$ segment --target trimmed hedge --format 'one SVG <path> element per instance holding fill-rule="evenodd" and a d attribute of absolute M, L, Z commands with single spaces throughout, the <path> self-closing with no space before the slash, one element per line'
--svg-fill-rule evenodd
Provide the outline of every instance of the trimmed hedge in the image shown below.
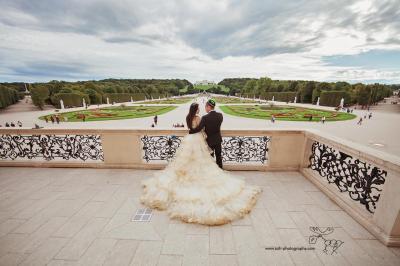
<path fill-rule="evenodd" d="M 344 102 L 346 106 L 347 105 L 349 104 L 351 100 L 350 93 L 346 91 L 322 91 L 320 95 L 320 105 L 326 106 L 330 106 L 335 107 L 339 106 L 340 104 L 341 99 L 344 98 Z"/>
<path fill-rule="evenodd" d="M 58 108 L 60 108 L 60 100 L 63 100 L 64 105 L 66 108 L 69 107 L 82 107 L 83 105 L 83 98 L 85 98 L 85 102 L 88 104 L 90 103 L 89 96 L 85 94 L 73 93 L 58 93 L 51 97 L 52 104 Z"/>
<path fill-rule="evenodd" d="M 297 92 L 266 92 L 261 94 L 261 98 L 267 100 L 272 100 L 273 96 L 275 101 L 289 102 L 293 102 L 295 97 L 296 97 Z"/>
<path fill-rule="evenodd" d="M 16 90 L 9 88 L 1 86 L 0 87 L 0 109 L 4 108 L 17 102 L 20 98 L 20 96 Z"/>
<path fill-rule="evenodd" d="M 273 96 L 275 101 L 290 102 L 290 101 L 293 102 L 295 97 L 298 96 L 297 93 L 298 92 L 263 92 L 260 96 L 261 99 L 264 100 L 272 100 Z M 253 98 L 254 96 L 254 94 L 245 94 L 244 97 Z M 299 102 L 299 96 L 297 99 L 297 102 Z M 256 94 L 256 99 L 258 99 L 258 97 Z"/>
<path fill-rule="evenodd" d="M 168 97 L 168 94 L 156 93 L 152 93 L 149 98 L 150 100 L 151 98 L 151 97 L 155 100 L 160 98 L 164 98 Z"/>
<path fill-rule="evenodd" d="M 109 93 L 103 95 L 103 103 L 107 103 L 107 98 L 109 98 L 109 100 L 110 104 L 114 102 L 119 103 L 124 102 L 128 102 L 131 100 L 131 96 L 134 101 L 144 100 L 145 98 L 145 94 L 143 93 Z"/>

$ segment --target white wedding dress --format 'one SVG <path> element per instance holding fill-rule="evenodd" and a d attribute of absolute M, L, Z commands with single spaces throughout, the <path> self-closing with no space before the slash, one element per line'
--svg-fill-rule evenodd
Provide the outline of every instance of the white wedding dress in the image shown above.
<path fill-rule="evenodd" d="M 141 202 L 148 207 L 163 210 L 167 210 L 170 217 L 180 219 L 186 222 L 210 225 L 221 225 L 242 217 L 249 213 L 255 204 L 261 188 L 254 186 L 246 185 L 244 181 L 231 175 L 218 167 L 213 157 L 211 157 L 209 149 L 202 132 L 194 134 L 189 134 L 184 137 L 173 161 L 169 163 L 165 169 L 159 172 L 152 178 L 146 179 L 142 181 L 143 189 L 143 194 L 141 198 Z M 201 118 L 197 116 L 193 121 L 194 127 L 198 125 Z"/>

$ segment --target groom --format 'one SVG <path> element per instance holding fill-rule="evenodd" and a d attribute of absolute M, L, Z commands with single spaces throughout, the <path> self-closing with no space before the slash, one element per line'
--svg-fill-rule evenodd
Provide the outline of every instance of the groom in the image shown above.
<path fill-rule="evenodd" d="M 221 149 L 222 138 L 220 128 L 223 121 L 223 117 L 221 113 L 215 111 L 214 109 L 216 105 L 215 101 L 213 99 L 209 99 L 206 103 L 205 108 L 207 114 L 203 116 L 198 127 L 190 130 L 188 134 L 193 134 L 199 132 L 205 127 L 205 132 L 207 136 L 206 140 L 208 145 L 213 151 L 215 155 L 217 164 L 222 170 L 222 160 L 221 153 L 222 147 Z"/>

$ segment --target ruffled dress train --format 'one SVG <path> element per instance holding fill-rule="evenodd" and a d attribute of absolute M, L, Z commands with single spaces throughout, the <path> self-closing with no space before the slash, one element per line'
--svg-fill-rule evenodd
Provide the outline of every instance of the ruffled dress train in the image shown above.
<path fill-rule="evenodd" d="M 148 207 L 163 210 L 167 210 L 170 217 L 180 219 L 189 223 L 196 223 L 208 225 L 221 225 L 243 217 L 250 212 L 257 200 L 257 196 L 261 193 L 261 187 L 246 185 L 245 181 L 233 176 L 226 171 L 219 168 L 210 154 L 206 141 L 201 133 L 186 135 L 182 141 L 181 145 L 177 150 L 175 159 L 169 163 L 165 169 L 156 173 L 154 177 L 146 179 L 142 181 L 143 191 L 141 198 L 141 202 Z"/>

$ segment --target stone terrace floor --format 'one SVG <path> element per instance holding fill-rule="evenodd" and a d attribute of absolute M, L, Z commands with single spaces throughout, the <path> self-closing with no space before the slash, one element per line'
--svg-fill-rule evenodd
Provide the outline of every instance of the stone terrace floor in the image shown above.
<path fill-rule="evenodd" d="M 211 227 L 184 223 L 169 219 L 165 212 L 154 211 L 150 222 L 132 222 L 131 217 L 140 206 L 139 199 L 141 193 L 140 180 L 152 175 L 154 171 L 92 169 L 0 168 L 0 265 L 184 265 L 379 265 L 400 265 L 400 248 L 386 248 L 300 174 L 296 172 L 232 172 L 236 175 L 242 176 L 250 183 L 262 186 L 264 190 L 254 210 L 245 218 L 223 226 Z M 343 241 L 336 254 L 328 255 L 323 252 L 324 242 L 319 238 L 316 245 L 309 244 L 310 226 L 334 227 L 334 232 L 325 238 Z M 300 251 L 270 250 L 265 248 L 286 247 L 315 247 L 315 250 Z"/>

